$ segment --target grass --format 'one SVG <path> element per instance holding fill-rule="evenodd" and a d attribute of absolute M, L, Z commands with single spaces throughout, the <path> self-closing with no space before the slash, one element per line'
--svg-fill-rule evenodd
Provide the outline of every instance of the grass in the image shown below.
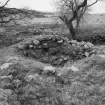
<path fill-rule="evenodd" d="M 10 105 L 105 105 L 105 59 L 97 56 L 93 57 L 87 58 L 80 60 L 81 63 L 76 62 L 78 66 L 80 71 L 74 72 L 70 69 L 69 70 L 62 68 L 58 69 L 58 68 L 55 69 L 56 73 L 52 75 L 53 74 L 48 74 L 42 69 L 41 68 L 41 73 L 35 69 L 34 73 L 32 69 L 30 66 L 27 69 L 20 61 L 17 63 L 13 64 L 9 67 L 4 70 L 0 70 L 0 88 L 2 88 L 5 92 L 5 90 L 10 91 L 13 93 L 9 95 L 5 95 L 8 97 L 7 100 L 3 99 Z M 25 39 L 39 35 L 56 35 L 68 36 L 69 34 L 67 29 L 65 26 L 57 24 L 41 24 L 27 25 L 23 26 L 18 24 L 18 25 L 9 25 L 2 27 L 6 30 L 0 33 L 0 46 L 1 48 L 15 44 Z M 80 33 L 78 35 L 79 39 L 86 40 L 87 36 L 91 36 L 93 37 L 98 35 L 100 36 L 104 36 L 105 32 L 103 27 L 97 27 L 99 28 L 90 27 L 81 29 Z M 87 40 L 87 41 L 91 39 L 91 38 Z M 1 104 L 1 99 L 0 102 Z"/>
<path fill-rule="evenodd" d="M 85 66 L 87 62 L 88 66 L 89 64 L 88 68 L 82 69 L 82 64 L 80 71 L 76 72 L 74 72 L 70 70 L 62 69 L 63 71 L 64 72 L 59 75 L 58 74 L 52 75 L 46 74 L 46 72 L 42 70 L 42 72 L 40 75 L 36 70 L 36 72 L 29 68 L 27 68 L 18 62 L 18 63 L 13 64 L 6 69 L 1 71 L 0 72 L 0 77 L 2 77 L 1 83 L 1 86 L 3 90 L 11 90 L 12 92 L 13 93 L 9 96 L 7 101 L 9 105 L 28 105 L 26 104 L 35 105 L 33 104 L 42 105 L 104 105 L 105 103 L 105 79 L 104 74 L 105 76 L 105 69 L 104 71 L 105 65 L 105 60 L 94 57 L 95 58 L 86 59 L 85 62 Z M 55 69 L 57 72 L 58 73 L 62 72 L 60 70 L 58 71 Z M 4 75 L 5 77 L 4 79 L 3 77 Z"/>
<path fill-rule="evenodd" d="M 69 37 L 69 32 L 65 25 L 63 24 L 59 24 L 55 21 L 58 19 L 54 18 L 50 19 L 52 18 L 38 18 L 36 19 L 40 19 L 38 21 L 38 24 L 33 18 L 32 22 L 28 22 L 32 20 L 26 19 L 26 20 L 24 19 L 19 22 L 17 23 L 19 24 L 11 24 L 13 23 L 5 25 L 2 27 L 1 27 L 1 31 L 0 35 L 1 37 L 1 41 L 0 46 L 2 47 L 9 46 L 18 42 L 28 37 L 32 37 L 36 35 L 60 35 L 64 36 Z M 105 33 L 104 28 L 105 25 L 100 23 L 101 24 L 97 23 L 99 24 L 91 24 L 93 25 L 89 24 L 87 25 L 86 23 L 84 26 L 84 24 L 81 26 L 80 31 L 81 32 L 77 33 L 77 39 L 79 40 L 83 40 L 88 41 L 92 38 L 90 37 L 99 36 L 104 36 Z M 21 25 L 24 23 L 26 25 Z M 95 44 L 99 43 L 98 41 L 97 43 L 93 43 Z M 4 30 L 3 32 L 2 30 L 3 28 Z M 41 19 L 42 19 L 42 23 L 41 20 Z M 94 38 L 93 39 L 94 41 Z"/>

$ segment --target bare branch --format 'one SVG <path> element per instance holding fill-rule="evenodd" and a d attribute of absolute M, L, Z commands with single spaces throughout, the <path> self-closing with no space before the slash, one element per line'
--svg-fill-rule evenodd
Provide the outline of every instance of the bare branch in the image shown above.
<path fill-rule="evenodd" d="M 96 1 L 89 5 L 86 6 L 89 7 L 97 3 L 99 0 L 96 0 Z"/>
<path fill-rule="evenodd" d="M 0 7 L 0 9 L 5 7 L 8 3 L 10 0 L 7 0 L 4 5 Z"/>
<path fill-rule="evenodd" d="M 84 0 L 79 6 L 78 4 L 77 10 L 81 9 L 83 7 L 87 6 L 87 0 Z"/>

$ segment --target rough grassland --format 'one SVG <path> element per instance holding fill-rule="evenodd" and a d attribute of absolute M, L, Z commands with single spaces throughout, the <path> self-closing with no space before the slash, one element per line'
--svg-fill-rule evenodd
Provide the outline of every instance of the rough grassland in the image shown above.
<path fill-rule="evenodd" d="M 68 31 L 65 26 L 62 25 L 64 24 L 59 25 L 55 20 L 57 19 L 48 18 L 44 20 L 44 17 L 42 20 L 37 18 L 36 20 L 36 18 L 31 21 L 26 19 L 17 22 L 14 26 L 12 22 L 0 28 L 0 83 L 0 105 L 105 105 L 105 46 L 100 45 L 98 41 L 99 46 L 95 46 L 97 53 L 98 54 L 75 61 L 71 65 L 69 61 L 64 67 L 54 67 L 49 64 L 47 64 L 34 60 L 31 58 L 24 57 L 19 54 L 16 49 L 19 44 L 20 46 L 20 42 L 24 40 L 29 40 L 29 38 L 33 39 L 33 37 L 41 35 L 40 36 L 40 37 L 46 35 L 56 35 L 69 36 Z M 95 36 L 99 35 L 103 36 L 105 35 L 104 24 L 101 24 L 101 22 L 96 23 L 98 24 L 94 24 L 92 25 L 90 24 L 86 25 L 86 23 L 83 29 L 83 24 L 81 31 L 78 36 L 80 39 L 84 38 L 88 38 L 85 36 Z M 94 20 L 93 20 L 93 23 L 98 22 Z M 97 27 L 97 26 L 101 26 L 102 27 Z M 101 41 L 103 38 L 102 36 Z M 95 19 L 96 15 L 94 18 Z"/>

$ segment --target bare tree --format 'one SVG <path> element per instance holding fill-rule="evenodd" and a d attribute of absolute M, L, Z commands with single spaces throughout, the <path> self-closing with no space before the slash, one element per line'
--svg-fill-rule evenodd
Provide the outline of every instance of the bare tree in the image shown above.
<path fill-rule="evenodd" d="M 69 31 L 71 35 L 71 36 L 72 39 L 76 39 L 76 33 L 78 29 L 80 22 L 85 13 L 89 7 L 97 3 L 99 0 L 93 0 L 93 2 L 90 2 L 90 0 L 60 0 L 59 3 L 60 14 L 59 18 L 64 22 L 69 30 Z M 74 27 L 74 23 L 75 21 L 75 25 Z"/>

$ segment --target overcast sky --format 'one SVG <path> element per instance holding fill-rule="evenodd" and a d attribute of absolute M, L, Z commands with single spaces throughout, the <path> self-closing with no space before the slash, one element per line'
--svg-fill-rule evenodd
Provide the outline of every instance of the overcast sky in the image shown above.
<path fill-rule="evenodd" d="M 42 11 L 52 11 L 50 12 L 54 11 L 54 2 L 53 1 L 55 0 L 10 0 L 9 4 L 7 5 L 10 7 L 20 8 L 27 7 L 31 9 Z M 92 13 L 103 13 L 104 12 L 105 14 L 105 3 L 103 2 L 99 3 L 98 3 L 93 6 L 95 7 L 91 7 L 94 9 L 92 9 Z M 6 1 L 4 0 L 0 0 L 1 1 Z"/>
<path fill-rule="evenodd" d="M 105 13 L 105 2 L 99 2 L 92 7 L 92 12 L 95 13 Z"/>
<path fill-rule="evenodd" d="M 33 9 L 41 11 L 53 11 L 54 9 L 54 5 L 53 0 L 9 0 L 11 1 L 7 4 L 11 7 L 19 7 L 17 8 L 30 7 L 28 8 Z M 2 0 L 0 0 L 0 1 L 1 1 Z"/>

